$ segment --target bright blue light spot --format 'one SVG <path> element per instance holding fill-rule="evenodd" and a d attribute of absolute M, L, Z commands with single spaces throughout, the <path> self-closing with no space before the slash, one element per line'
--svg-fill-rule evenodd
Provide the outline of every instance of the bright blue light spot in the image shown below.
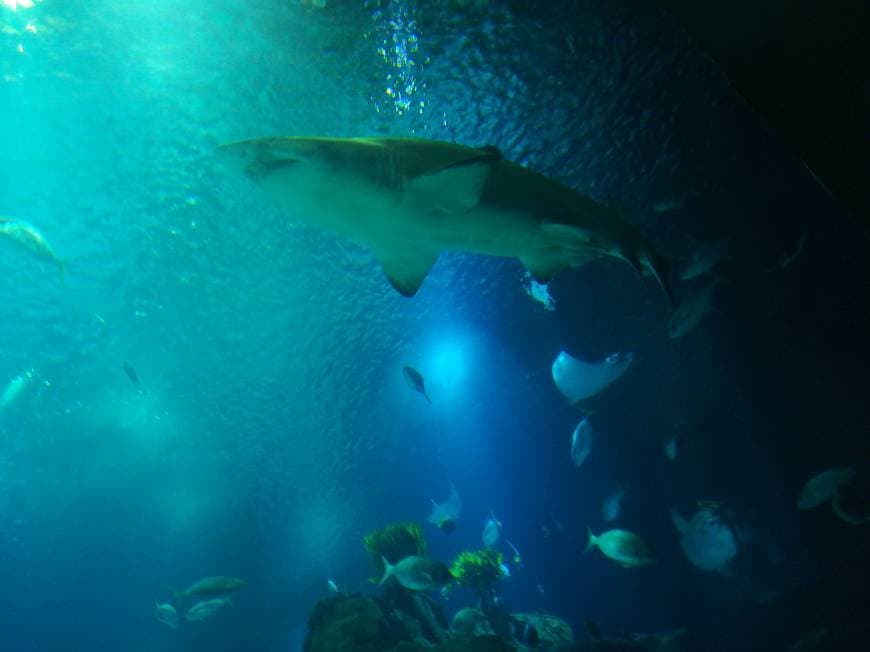
<path fill-rule="evenodd" d="M 465 387 L 471 371 L 473 344 L 469 337 L 455 334 L 447 334 L 434 338 L 426 356 L 424 369 L 427 385 L 431 390 L 433 402 L 437 396 L 443 400 L 452 398 L 461 393 Z"/>

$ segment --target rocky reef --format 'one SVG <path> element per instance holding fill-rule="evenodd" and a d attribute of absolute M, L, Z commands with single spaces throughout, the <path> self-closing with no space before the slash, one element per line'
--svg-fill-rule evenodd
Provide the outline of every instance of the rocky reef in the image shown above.
<path fill-rule="evenodd" d="M 441 605 L 425 594 L 412 592 L 393 584 L 380 596 L 336 595 L 318 601 L 309 619 L 305 652 L 411 652 L 425 650 L 439 652 L 523 652 L 537 650 L 560 652 L 686 652 L 690 649 L 685 631 L 662 635 L 636 635 L 626 638 L 591 637 L 581 642 L 576 641 L 570 625 L 558 617 L 543 613 L 487 615 L 479 608 L 465 608 L 456 613 L 449 625 Z"/>

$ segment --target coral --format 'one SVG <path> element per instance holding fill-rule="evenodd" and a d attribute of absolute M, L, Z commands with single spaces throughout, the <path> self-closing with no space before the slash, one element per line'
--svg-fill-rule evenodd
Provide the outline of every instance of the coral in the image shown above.
<path fill-rule="evenodd" d="M 377 605 L 372 599 L 359 597 L 353 598 L 335 597 L 319 602 L 309 620 L 309 631 L 304 648 L 306 652 L 379 652 L 385 649 L 385 643 L 391 640 L 390 629 L 386 619 Z"/>
<path fill-rule="evenodd" d="M 519 613 L 511 616 L 517 624 L 516 632 L 522 633 L 526 628 L 527 623 L 534 627 L 539 641 L 538 645 L 545 647 L 555 647 L 568 645 L 574 642 L 574 635 L 571 626 L 561 618 L 544 613 L 527 614 Z"/>
<path fill-rule="evenodd" d="M 451 632 L 456 636 L 466 638 L 471 638 L 482 635 L 493 635 L 494 632 L 486 616 L 483 612 L 476 608 L 466 607 L 457 612 L 453 618 L 450 627 Z"/>
<path fill-rule="evenodd" d="M 427 548 L 420 524 L 412 522 L 390 524 L 383 528 L 370 533 L 363 538 L 363 544 L 370 555 L 377 574 L 370 580 L 376 583 L 380 581 L 384 573 L 383 557 L 393 564 L 408 556 L 425 556 Z"/>
<path fill-rule="evenodd" d="M 514 652 L 517 648 L 505 640 L 493 635 L 464 639 L 452 639 L 440 623 L 447 622 L 436 603 L 425 596 L 404 593 L 394 596 L 401 600 L 401 605 L 388 598 L 373 598 L 358 596 L 335 596 L 319 601 L 309 619 L 308 632 L 304 646 L 305 652 L 418 652 L 425 649 L 434 652 Z M 409 600 L 416 603 L 410 610 L 406 609 Z"/>
<path fill-rule="evenodd" d="M 502 576 L 503 554 L 489 547 L 474 551 L 462 551 L 452 563 L 450 570 L 458 584 L 471 588 L 479 592 L 483 592 L 492 587 Z"/>

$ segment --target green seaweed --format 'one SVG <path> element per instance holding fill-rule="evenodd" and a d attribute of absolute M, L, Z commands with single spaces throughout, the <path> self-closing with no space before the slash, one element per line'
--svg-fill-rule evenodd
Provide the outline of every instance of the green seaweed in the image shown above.
<path fill-rule="evenodd" d="M 415 522 L 391 523 L 383 528 L 370 533 L 363 538 L 363 545 L 369 553 L 378 576 L 370 579 L 376 583 L 380 581 L 385 571 L 383 558 L 393 564 L 408 556 L 426 556 L 427 546 L 420 524 Z"/>
<path fill-rule="evenodd" d="M 491 548 L 484 548 L 478 550 L 461 552 L 452 563 L 450 570 L 457 583 L 480 592 L 486 591 L 502 578 L 503 554 Z"/>

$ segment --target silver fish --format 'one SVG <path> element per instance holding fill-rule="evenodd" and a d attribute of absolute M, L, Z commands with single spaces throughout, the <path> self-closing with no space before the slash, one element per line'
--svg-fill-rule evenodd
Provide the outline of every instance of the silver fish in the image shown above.
<path fill-rule="evenodd" d="M 489 517 L 485 523 L 482 538 L 483 542 L 485 546 L 493 546 L 498 540 L 500 536 L 500 531 L 502 524 L 495 516 L 493 511 L 491 510 Z"/>
<path fill-rule="evenodd" d="M 670 339 L 680 339 L 693 331 L 714 308 L 713 301 L 714 292 L 719 283 L 717 279 L 709 283 L 693 296 L 679 304 L 671 316 L 668 327 L 668 331 Z"/>
<path fill-rule="evenodd" d="M 644 566 L 652 563 L 654 559 L 651 552 L 643 540 L 637 535 L 629 531 L 618 529 L 609 530 L 597 536 L 587 527 L 588 535 L 587 551 L 596 546 L 607 558 L 625 568 L 631 568 Z"/>
<path fill-rule="evenodd" d="M 393 566 L 385 557 L 383 561 L 385 572 L 379 584 L 384 584 L 390 577 L 394 577 L 403 587 L 417 591 L 423 591 L 438 588 L 450 582 L 452 577 L 446 565 L 441 562 L 426 557 L 416 556 L 409 556 L 402 559 Z"/>
<path fill-rule="evenodd" d="M 700 507 L 688 521 L 675 510 L 671 510 L 672 519 L 675 527 L 681 535 L 680 543 L 684 553 L 692 564 L 705 571 L 724 571 L 728 562 L 737 554 L 738 548 L 734 533 L 730 527 L 722 522 L 717 513 L 717 507 L 711 503 L 699 503 Z"/>
<path fill-rule="evenodd" d="M 611 522 L 617 519 L 621 511 L 622 502 L 625 496 L 625 490 L 620 487 L 613 493 L 605 497 L 602 503 L 602 516 L 605 521 Z"/>
<path fill-rule="evenodd" d="M 232 604 L 230 597 L 217 598 L 198 602 L 189 608 L 184 617 L 189 621 L 201 621 L 213 616 L 225 607 Z"/>
<path fill-rule="evenodd" d="M 850 467 L 835 467 L 819 473 L 808 480 L 802 489 L 797 502 L 797 506 L 801 510 L 811 509 L 833 498 L 840 486 L 850 480 L 854 475 L 854 470 Z"/>
<path fill-rule="evenodd" d="M 690 256 L 685 265 L 679 273 L 680 280 L 689 281 L 708 274 L 717 266 L 728 258 L 728 254 L 733 238 L 729 236 L 721 239 L 714 242 L 699 246 L 695 252 Z"/>
<path fill-rule="evenodd" d="M 36 227 L 23 221 L 0 217 L 0 235 L 5 236 L 9 239 L 28 251 L 40 260 L 50 263 L 58 267 L 62 282 L 64 277 L 66 262 L 58 257 L 44 236 Z"/>
<path fill-rule="evenodd" d="M 588 457 L 591 452 L 592 444 L 597 435 L 590 422 L 588 417 L 584 417 L 576 426 L 572 433 L 570 450 L 572 462 L 576 467 L 580 467 Z"/>

